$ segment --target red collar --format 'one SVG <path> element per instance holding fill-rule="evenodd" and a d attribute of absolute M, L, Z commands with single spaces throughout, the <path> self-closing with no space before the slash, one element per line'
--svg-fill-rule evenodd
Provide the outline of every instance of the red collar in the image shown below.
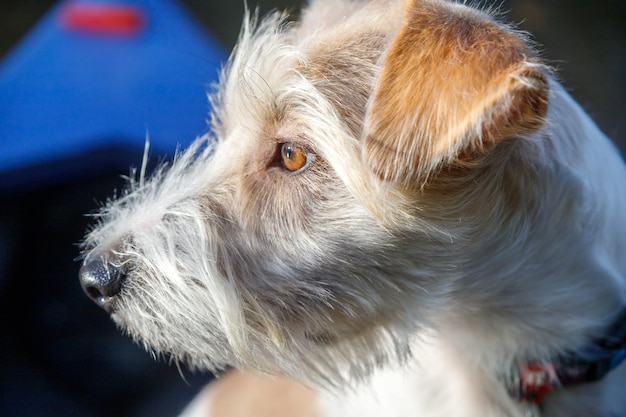
<path fill-rule="evenodd" d="M 583 384 L 600 380 L 611 371 L 619 366 L 626 358 L 626 310 L 624 310 L 607 333 L 607 336 L 595 342 L 579 353 L 575 354 L 565 355 L 550 362 L 534 361 L 518 364 L 511 374 L 505 378 L 505 384 L 510 395 L 517 400 L 525 402 L 535 406 L 540 406 L 546 394 L 559 388 Z"/>

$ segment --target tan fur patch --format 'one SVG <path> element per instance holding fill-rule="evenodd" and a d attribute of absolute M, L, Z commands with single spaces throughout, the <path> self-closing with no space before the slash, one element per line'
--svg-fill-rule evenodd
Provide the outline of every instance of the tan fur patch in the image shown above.
<path fill-rule="evenodd" d="M 372 92 L 372 83 L 376 76 L 376 64 L 385 46 L 386 36 L 381 33 L 367 33 L 363 37 L 355 38 L 339 39 L 331 44 L 325 43 L 312 52 L 309 67 L 302 69 L 306 77 L 314 81 L 315 86 L 336 108 L 341 119 L 352 134 L 357 137 L 362 133 L 367 103 Z"/>
<path fill-rule="evenodd" d="M 227 416 L 232 417 L 314 417 L 318 415 L 315 394 L 307 388 L 287 378 L 257 376 L 233 370 L 215 382 L 213 389 L 213 399 L 210 416 L 217 417 Z"/>
<path fill-rule="evenodd" d="M 405 20 L 388 51 L 370 108 L 366 129 L 365 157 L 377 174 L 387 180 L 409 183 L 429 175 L 432 170 L 452 161 L 462 152 L 469 154 L 489 148 L 502 138 L 534 131 L 542 125 L 547 108 L 548 87 L 543 67 L 539 65 L 522 37 L 470 10 L 424 1 L 417 1 L 407 10 Z"/>

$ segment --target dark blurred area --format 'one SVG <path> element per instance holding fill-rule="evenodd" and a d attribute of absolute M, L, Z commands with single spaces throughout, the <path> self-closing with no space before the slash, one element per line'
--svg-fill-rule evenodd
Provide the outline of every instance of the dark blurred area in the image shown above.
<path fill-rule="evenodd" d="M 92 162 L 102 164 L 102 168 L 88 176 L 7 191 L 0 194 L 0 416 L 175 416 L 211 376 L 182 369 L 150 355 L 117 330 L 106 314 L 84 296 L 77 280 L 79 250 L 78 245 L 92 219 L 84 215 L 92 212 L 116 190 L 123 188 L 128 170 L 127 161 L 112 163 L 112 158 L 100 155 Z M 532 33 L 548 60 L 555 66 L 564 85 L 623 151 L 626 147 L 626 2 L 619 0 L 506 0 L 501 7 L 505 18 Z M 218 0 L 186 0 L 182 4 L 227 50 L 231 49 L 237 37 L 243 12 L 243 1 Z M 0 67 L 3 58 L 55 3 L 49 0 L 0 0 Z M 262 13 L 274 8 L 298 11 L 299 1 L 258 0 Z M 141 153 L 127 157 L 136 166 L 141 163 Z M 9 138 L 0 138 L 0 146 L 6 142 Z M 257 3 L 249 1 L 250 9 Z M 167 159 L 170 155 L 155 155 Z"/>

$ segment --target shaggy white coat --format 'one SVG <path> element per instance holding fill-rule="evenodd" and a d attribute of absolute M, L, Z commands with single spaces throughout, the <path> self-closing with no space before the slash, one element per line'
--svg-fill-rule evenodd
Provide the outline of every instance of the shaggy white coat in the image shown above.
<path fill-rule="evenodd" d="M 530 408 L 511 399 L 498 379 L 519 360 L 548 358 L 582 348 L 603 332 L 626 301 L 626 232 L 626 170 L 612 144 L 544 68 L 549 90 L 548 109 L 540 128 L 502 139 L 474 164 L 454 166 L 458 148 L 445 148 L 448 156 L 432 166 L 403 167 L 421 182 L 412 188 L 372 169 L 363 149 L 373 93 L 388 47 L 406 14 L 405 5 L 390 1 L 318 0 L 304 12 L 302 23 L 286 23 L 283 15 L 247 19 L 236 49 L 213 96 L 212 135 L 202 138 L 147 180 L 133 181 L 122 196 L 107 203 L 99 215 L 99 223 L 85 238 L 85 255 L 88 260 L 108 252 L 127 276 L 111 317 L 118 325 L 148 349 L 199 368 L 218 371 L 227 366 L 285 375 L 329 392 L 320 396 L 320 406 L 326 416 L 525 416 Z M 549 394 L 543 410 L 545 416 L 626 416 L 626 366 L 600 382 Z M 275 163 L 275 149 L 287 141 L 307 150 L 308 166 L 294 175 Z M 491 18 L 462 6 L 432 1 L 440 7 L 491 22 Z M 343 54 L 345 68 L 317 69 L 335 54 Z"/>

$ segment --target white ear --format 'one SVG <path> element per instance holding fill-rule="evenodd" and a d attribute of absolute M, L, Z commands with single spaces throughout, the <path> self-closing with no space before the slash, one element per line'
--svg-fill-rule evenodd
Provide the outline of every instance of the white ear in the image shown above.
<path fill-rule="evenodd" d="M 389 47 L 366 117 L 363 147 L 364 158 L 374 172 L 383 179 L 409 186 L 421 181 L 443 165 L 452 163 L 461 155 L 467 156 L 485 152 L 504 138 L 527 134 L 540 128 L 545 119 L 549 89 L 544 67 L 537 62 L 535 55 L 522 36 L 493 21 L 490 17 L 461 5 L 427 0 L 408 0 L 403 24 Z"/>

